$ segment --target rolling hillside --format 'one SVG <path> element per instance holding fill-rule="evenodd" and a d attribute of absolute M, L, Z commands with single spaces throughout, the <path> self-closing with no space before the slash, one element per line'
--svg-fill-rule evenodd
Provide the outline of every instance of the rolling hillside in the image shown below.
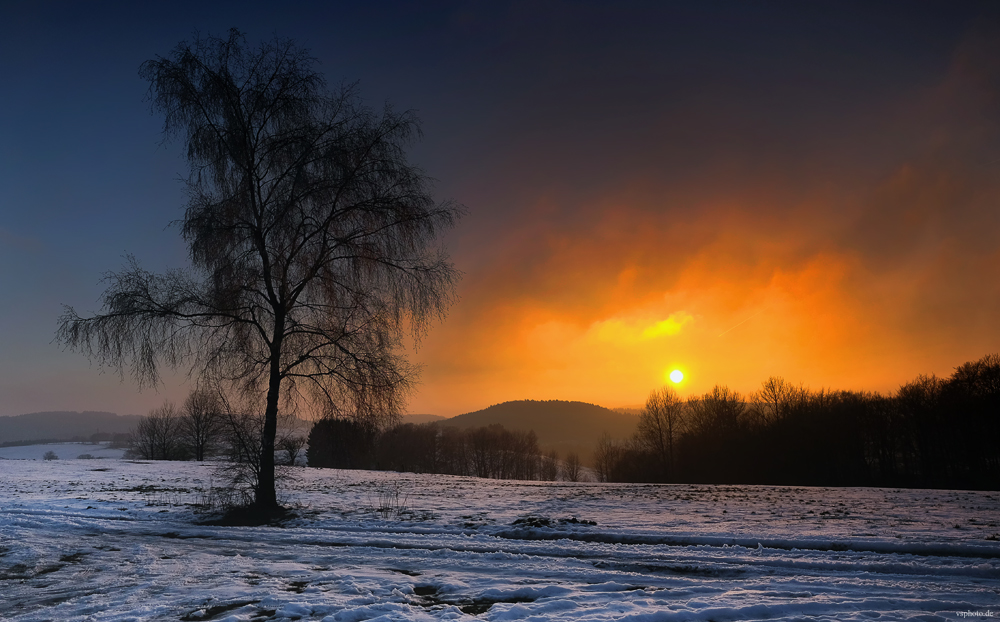
<path fill-rule="evenodd" d="M 5 443 L 39 439 L 72 440 L 76 438 L 88 439 L 91 435 L 98 432 L 109 433 L 127 433 L 137 422 L 140 417 L 136 415 L 121 416 L 110 412 L 90 411 L 80 412 L 61 411 L 33 413 L 21 415 L 0 417 L 0 443 Z"/>
<path fill-rule="evenodd" d="M 582 402 L 553 400 L 544 401 L 521 400 L 501 403 L 481 410 L 461 415 L 442 421 L 441 425 L 464 428 L 477 427 L 498 423 L 511 430 L 534 430 L 543 449 L 556 449 L 562 456 L 571 451 L 578 453 L 585 461 L 589 459 L 601 435 L 605 432 L 618 439 L 626 438 L 634 432 L 637 420 L 636 416 L 621 413 L 596 405 Z"/>

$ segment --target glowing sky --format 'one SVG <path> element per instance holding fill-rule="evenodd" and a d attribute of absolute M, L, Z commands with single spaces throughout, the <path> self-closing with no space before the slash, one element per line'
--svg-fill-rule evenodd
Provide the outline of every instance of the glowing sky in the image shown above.
<path fill-rule="evenodd" d="M 68 2 L 0 11 L 0 284 L 0 414 L 62 409 L 140 412 L 187 389 L 179 378 L 158 393 L 141 392 L 51 344 L 60 302 L 93 311 L 102 272 L 120 267 L 122 253 L 133 252 L 151 269 L 184 264 L 185 254 L 176 229 L 163 229 L 183 208 L 178 144 L 158 145 L 160 120 L 149 115 L 136 67 L 198 29 L 217 33 L 236 25 L 255 38 L 278 32 L 312 48 L 331 82 L 358 80 L 367 99 L 419 110 L 426 135 L 412 155 L 438 182 L 438 193 L 468 205 L 469 214 L 446 239 L 453 258 L 465 275 L 448 320 L 432 329 L 412 358 L 425 368 L 409 411 L 452 415 L 512 399 L 576 399 L 610 406 L 637 405 L 676 368 L 684 373 L 681 395 L 706 391 L 717 382 L 747 392 L 771 374 L 815 387 L 891 390 L 920 373 L 948 374 L 957 364 L 1000 350 L 1000 26 L 995 3 L 683 3 L 444 2 L 438 3 L 298 3 L 275 8 L 183 2 L 168 16 L 124 4 L 94 13 Z"/>

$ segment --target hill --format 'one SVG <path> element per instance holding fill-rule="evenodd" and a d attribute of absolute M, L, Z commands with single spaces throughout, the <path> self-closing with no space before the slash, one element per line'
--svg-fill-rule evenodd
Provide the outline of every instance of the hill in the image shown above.
<path fill-rule="evenodd" d="M 402 416 L 402 423 L 420 424 L 441 421 L 445 420 L 446 418 L 438 415 L 426 414 L 408 414 Z"/>
<path fill-rule="evenodd" d="M 62 440 L 87 439 L 95 433 L 126 433 L 135 425 L 140 417 L 136 415 L 121 416 L 111 412 L 89 411 L 80 412 L 66 411 L 33 413 L 21 415 L 0 417 L 0 443 L 4 443 L 40 439 Z"/>
<path fill-rule="evenodd" d="M 600 437 L 606 432 L 615 439 L 624 439 L 634 432 L 637 421 L 636 416 L 611 410 L 597 405 L 575 401 L 550 400 L 546 401 L 521 400 L 501 403 L 481 410 L 461 415 L 442 421 L 441 425 L 467 428 L 498 424 L 513 430 L 534 430 L 543 449 L 554 449 L 563 455 L 569 452 L 577 452 L 586 462 L 592 454 Z"/>

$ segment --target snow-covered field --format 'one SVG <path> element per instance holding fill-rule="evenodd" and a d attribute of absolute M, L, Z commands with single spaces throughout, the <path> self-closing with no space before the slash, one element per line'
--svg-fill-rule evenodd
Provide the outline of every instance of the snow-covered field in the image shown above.
<path fill-rule="evenodd" d="M 70 442 L 20 446 L 0 447 L 0 460 L 6 459 L 23 460 L 43 460 L 46 453 L 50 451 L 55 454 L 58 459 L 105 459 L 109 458 L 118 459 L 122 458 L 125 452 L 125 448 L 111 448 L 106 444 L 98 444 Z"/>
<path fill-rule="evenodd" d="M 39 460 L 0 460 L 0 618 L 7 620 L 423 620 L 427 619 L 716 620 L 936 620 L 1000 614 L 1000 493 L 983 492 L 721 486 L 589 484 L 491 481 L 460 477 L 297 468 L 283 495 L 300 516 L 281 527 L 224 527 L 200 525 L 196 505 L 213 483 L 212 466 L 193 463 L 146 463 L 117 460 Z M 387 516 L 371 511 L 379 505 L 392 507 Z"/>

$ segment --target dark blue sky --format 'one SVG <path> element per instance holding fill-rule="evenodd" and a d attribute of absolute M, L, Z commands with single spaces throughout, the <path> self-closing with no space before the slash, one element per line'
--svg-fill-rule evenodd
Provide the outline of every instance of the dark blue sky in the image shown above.
<path fill-rule="evenodd" d="M 644 396 L 596 390 L 571 363 L 538 353 L 518 367 L 497 341 L 538 340 L 537 329 L 558 324 L 576 328 L 564 338 L 574 343 L 601 322 L 684 312 L 711 329 L 761 305 L 777 278 L 836 257 L 848 271 L 819 297 L 838 300 L 852 321 L 877 302 L 860 335 L 892 334 L 867 350 L 846 337 L 782 349 L 781 334 L 766 331 L 737 355 L 740 367 L 703 362 L 703 376 L 740 387 L 773 373 L 820 384 L 865 384 L 885 390 L 922 372 L 947 373 L 957 364 L 1000 347 L 997 335 L 981 329 L 997 311 L 993 285 L 977 295 L 941 275 L 937 262 L 952 249 L 958 266 L 977 271 L 996 249 L 991 210 L 997 153 L 996 16 L 994 2 L 338 2 L 4 3 L 0 18 L 0 415 L 62 409 L 139 412 L 187 390 L 178 382 L 144 394 L 51 343 L 62 303 L 95 312 L 102 273 L 119 268 L 128 252 L 152 270 L 185 265 L 185 249 L 172 222 L 183 214 L 181 145 L 160 142 L 161 119 L 150 114 L 139 63 L 168 51 L 196 30 L 219 35 L 236 26 L 252 41 L 278 34 L 311 49 L 330 83 L 357 81 L 366 101 L 418 110 L 426 135 L 411 154 L 439 183 L 439 195 L 467 204 L 470 216 L 447 238 L 457 265 L 466 273 L 460 303 L 415 358 L 425 364 L 425 388 L 415 396 L 413 410 L 454 414 L 504 399 L 572 397 L 613 405 L 641 402 Z M 893 187 L 925 197 L 920 181 L 940 173 L 965 188 L 926 208 L 913 234 L 899 234 Z M 733 250 L 717 268 L 705 267 L 727 235 L 741 232 L 754 244 Z M 690 284 L 730 283 L 749 282 L 741 304 Z M 881 377 L 866 375 L 887 357 L 910 362 Z M 874 359 L 856 372 L 842 362 L 849 349 Z M 625 293 L 616 288 L 632 270 L 645 285 Z M 710 347 L 693 342 L 675 346 L 690 358 Z M 638 353 L 601 350 L 587 356 L 634 358 Z M 909 310 L 894 307 L 877 293 L 889 291 Z M 751 363 L 751 351 L 779 368 Z M 663 228 L 662 242 L 646 234 Z M 660 258 L 661 243 L 674 249 Z M 954 308 L 939 302 L 960 297 Z"/>

